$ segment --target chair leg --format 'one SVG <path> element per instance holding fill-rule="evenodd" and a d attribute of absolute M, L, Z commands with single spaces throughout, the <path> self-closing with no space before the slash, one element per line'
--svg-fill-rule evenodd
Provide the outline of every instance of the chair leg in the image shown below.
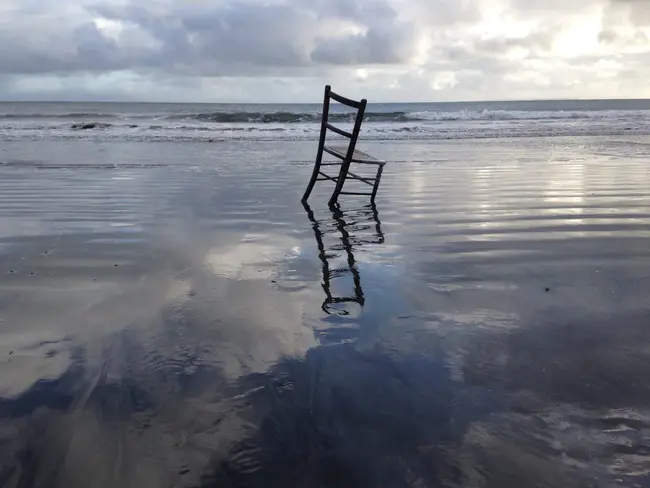
<path fill-rule="evenodd" d="M 379 166 L 377 173 L 376 178 L 371 196 L 371 203 L 375 203 L 374 202 L 378 189 L 379 185 L 383 171 L 383 166 Z"/>
<path fill-rule="evenodd" d="M 334 191 L 328 203 L 331 206 L 336 203 L 341 192 L 346 179 L 349 167 L 349 163 L 344 162 L 341 167 L 337 180 L 337 183 Z"/>
<path fill-rule="evenodd" d="M 312 176 L 309 182 L 305 192 L 301 200 L 301 202 L 306 202 L 308 199 L 315 185 L 320 169 L 320 164 L 316 163 L 313 170 Z"/>

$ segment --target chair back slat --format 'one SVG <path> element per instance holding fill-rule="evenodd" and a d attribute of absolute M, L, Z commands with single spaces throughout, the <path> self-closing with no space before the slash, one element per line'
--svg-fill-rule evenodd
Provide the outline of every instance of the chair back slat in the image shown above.
<path fill-rule="evenodd" d="M 353 100 L 340 95 L 332 91 L 330 86 L 329 95 L 330 97 L 339 103 L 357 109 L 361 108 L 361 106 L 367 101 L 364 99 L 357 101 Z"/>
<path fill-rule="evenodd" d="M 348 138 L 352 138 L 353 134 L 349 132 L 332 125 L 333 124 L 327 123 L 327 128 L 332 131 L 340 135 Z"/>

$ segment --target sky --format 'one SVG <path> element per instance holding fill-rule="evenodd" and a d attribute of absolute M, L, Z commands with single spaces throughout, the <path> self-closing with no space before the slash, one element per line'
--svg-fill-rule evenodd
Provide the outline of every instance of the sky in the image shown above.
<path fill-rule="evenodd" d="M 352 98 L 366 97 L 373 102 L 595 98 L 650 98 L 650 0 L 39 0 L 0 0 L 0 100 L 31 100 L 225 102 L 320 102 L 324 84 Z"/>

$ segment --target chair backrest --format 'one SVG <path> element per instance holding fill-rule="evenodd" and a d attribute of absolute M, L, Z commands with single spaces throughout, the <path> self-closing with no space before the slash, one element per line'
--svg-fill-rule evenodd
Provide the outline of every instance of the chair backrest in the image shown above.
<path fill-rule="evenodd" d="M 366 99 L 356 101 L 342 96 L 332 91 L 329 84 L 325 88 L 319 149 L 320 154 L 325 143 L 326 135 L 328 130 L 349 139 L 349 143 L 346 160 L 349 162 L 352 158 L 363 120 L 367 103 Z M 357 109 L 352 133 L 335 126 L 329 122 L 329 112 L 331 100 L 335 101 L 350 108 Z"/>

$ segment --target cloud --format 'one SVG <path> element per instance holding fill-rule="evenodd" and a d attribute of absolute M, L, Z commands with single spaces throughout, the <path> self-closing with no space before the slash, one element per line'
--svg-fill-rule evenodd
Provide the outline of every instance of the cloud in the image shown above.
<path fill-rule="evenodd" d="M 342 83 L 346 92 L 384 100 L 576 97 L 593 96 L 650 96 L 643 82 L 650 70 L 638 63 L 650 50 L 650 8 L 645 0 L 351 0 L 153 0 L 144 3 L 138 0 L 1 0 L 0 5 L 0 85 L 8 98 L 64 98 L 73 94 L 80 98 L 223 101 L 318 100 L 323 83 Z M 617 73 L 627 77 L 615 81 Z"/>
<path fill-rule="evenodd" d="M 406 26 L 396 29 L 383 29 L 371 28 L 362 34 L 355 34 L 338 39 L 331 40 L 325 39 L 317 45 L 311 54 L 311 61 L 320 62 L 331 64 L 348 64 L 352 65 L 377 64 L 399 64 L 407 61 L 411 55 L 411 45 L 415 42 L 412 31 Z"/>
<path fill-rule="evenodd" d="M 609 12 L 616 11 L 616 10 L 624 12 L 623 15 L 626 16 L 630 23 L 636 26 L 646 26 L 650 25 L 650 3 L 646 0 L 610 0 L 609 8 Z"/>

